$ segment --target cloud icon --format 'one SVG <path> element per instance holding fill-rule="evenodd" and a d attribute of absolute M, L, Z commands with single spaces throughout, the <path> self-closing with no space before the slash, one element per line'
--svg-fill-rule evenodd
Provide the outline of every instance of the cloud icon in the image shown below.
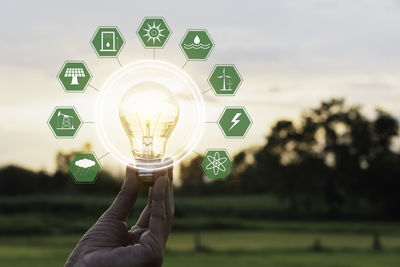
<path fill-rule="evenodd" d="M 86 159 L 82 159 L 75 162 L 75 165 L 82 168 L 86 168 L 85 169 L 93 166 L 96 165 L 96 162 L 92 160 L 88 159 L 84 158 Z"/>

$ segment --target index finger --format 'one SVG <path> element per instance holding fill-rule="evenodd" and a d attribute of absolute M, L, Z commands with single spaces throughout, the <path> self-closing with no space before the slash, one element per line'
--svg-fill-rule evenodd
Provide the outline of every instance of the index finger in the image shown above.
<path fill-rule="evenodd" d="M 140 188 L 140 184 L 137 178 L 137 170 L 127 165 L 126 172 L 126 177 L 123 184 L 121 189 L 117 196 L 111 205 L 104 213 L 101 218 L 109 218 L 121 220 L 126 221 L 127 218 L 137 198 Z"/>

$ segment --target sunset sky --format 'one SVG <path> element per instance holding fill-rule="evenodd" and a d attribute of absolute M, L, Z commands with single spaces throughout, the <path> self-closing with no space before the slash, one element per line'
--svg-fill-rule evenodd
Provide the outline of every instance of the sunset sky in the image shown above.
<path fill-rule="evenodd" d="M 0 74 L 0 122 L 1 146 L 0 165 L 15 164 L 36 169 L 53 170 L 55 151 L 78 149 L 86 142 L 91 142 L 95 153 L 100 156 L 107 152 L 95 133 L 96 127 L 92 124 L 84 124 L 74 139 L 55 139 L 46 122 L 55 106 L 75 106 L 85 121 L 94 121 L 94 104 L 99 93 L 89 87 L 84 94 L 66 94 L 56 77 L 65 60 L 85 60 L 93 76 L 91 85 L 100 88 L 106 79 L 120 67 L 115 59 L 97 57 L 89 42 L 97 27 L 101 25 L 118 26 L 126 41 L 118 60 L 124 65 L 135 61 L 152 58 L 152 50 L 145 50 L 136 35 L 136 31 L 144 16 L 163 16 L 173 32 L 164 49 L 156 50 L 156 58 L 182 67 L 186 60 L 178 45 L 187 28 L 206 28 L 215 42 L 215 47 L 207 61 L 187 63 L 184 69 L 194 80 L 202 91 L 208 89 L 207 78 L 215 64 L 235 64 L 244 80 L 237 94 L 232 97 L 217 97 L 210 91 L 203 95 L 206 106 L 206 121 L 216 121 L 225 106 L 245 106 L 252 118 L 253 124 L 245 139 L 234 140 L 225 138 L 216 124 L 206 124 L 204 133 L 196 151 L 201 152 L 208 148 L 225 147 L 233 155 L 242 148 L 263 144 L 267 133 L 274 121 L 284 118 L 297 119 L 302 111 L 332 97 L 345 97 L 350 104 L 362 104 L 366 115 L 372 116 L 374 108 L 378 106 L 400 118 L 400 2 L 376 0 L 356 1 L 300 1 L 134 1 L 68 1 L 4 1 L 0 10 Z M 119 169 L 123 166 L 108 155 L 101 162 L 104 167 Z"/>

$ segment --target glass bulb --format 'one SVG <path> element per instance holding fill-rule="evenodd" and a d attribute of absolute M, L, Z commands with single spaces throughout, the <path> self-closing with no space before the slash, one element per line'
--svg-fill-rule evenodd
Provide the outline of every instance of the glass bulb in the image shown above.
<path fill-rule="evenodd" d="M 143 82 L 132 87 L 123 96 L 119 106 L 119 117 L 125 131 L 129 139 L 133 156 L 137 159 L 162 159 L 164 155 L 166 144 L 179 118 L 179 105 L 173 93 L 167 88 L 159 83 L 151 82 Z"/>

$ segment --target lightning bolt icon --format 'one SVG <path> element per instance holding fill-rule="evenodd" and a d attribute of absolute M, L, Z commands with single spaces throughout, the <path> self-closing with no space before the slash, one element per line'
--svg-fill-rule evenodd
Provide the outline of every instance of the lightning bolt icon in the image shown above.
<path fill-rule="evenodd" d="M 229 131 L 241 121 L 237 119 L 240 117 L 241 113 L 236 113 L 232 120 L 230 121 L 233 123 L 231 127 L 230 127 L 228 131 Z"/>

